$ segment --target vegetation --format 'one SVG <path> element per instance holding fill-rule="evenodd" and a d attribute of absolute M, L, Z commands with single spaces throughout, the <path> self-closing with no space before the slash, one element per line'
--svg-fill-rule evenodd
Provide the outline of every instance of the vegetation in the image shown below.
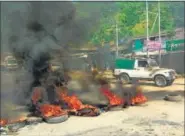
<path fill-rule="evenodd" d="M 92 3 L 88 2 L 82 4 L 81 2 L 76 2 L 77 11 L 81 14 L 77 14 L 82 17 L 91 17 L 89 13 L 93 13 L 88 10 L 89 9 L 94 9 L 94 11 L 97 11 L 97 8 L 102 10 L 101 11 L 101 16 L 99 13 L 99 23 L 92 29 L 94 29 L 89 35 L 89 43 L 94 46 L 95 45 L 101 45 L 107 42 L 111 43 L 115 41 L 115 25 L 117 24 L 119 27 L 119 38 L 124 38 L 142 36 L 146 34 L 146 7 L 145 2 L 104 2 L 98 3 L 94 2 L 92 6 Z M 184 24 L 184 4 L 181 2 L 160 2 L 161 16 L 161 31 L 172 33 L 175 27 L 182 27 Z M 158 11 L 158 2 L 149 2 L 149 33 L 150 35 L 158 33 L 158 19 L 157 15 Z M 86 8 L 88 12 L 84 12 L 84 8 L 78 8 L 83 5 Z"/>

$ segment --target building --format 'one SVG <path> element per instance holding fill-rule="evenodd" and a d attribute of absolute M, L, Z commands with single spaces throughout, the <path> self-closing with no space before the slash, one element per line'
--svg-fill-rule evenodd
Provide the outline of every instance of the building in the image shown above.
<path fill-rule="evenodd" d="M 175 39 L 184 39 L 184 34 L 185 36 L 184 29 L 185 28 L 177 28 L 175 31 Z"/>
<path fill-rule="evenodd" d="M 169 40 L 183 40 L 184 38 L 184 28 L 178 28 L 174 31 L 175 33 L 174 34 L 165 32 L 161 32 L 161 35 L 162 49 L 161 49 L 164 53 L 166 50 L 166 42 Z M 133 38 L 132 43 L 127 50 L 129 53 L 134 52 L 142 52 L 145 46 L 146 38 L 147 40 L 146 36 L 139 36 L 141 37 L 137 37 Z M 157 34 L 150 36 L 149 39 L 151 41 L 158 41 L 159 39 L 159 35 Z"/>

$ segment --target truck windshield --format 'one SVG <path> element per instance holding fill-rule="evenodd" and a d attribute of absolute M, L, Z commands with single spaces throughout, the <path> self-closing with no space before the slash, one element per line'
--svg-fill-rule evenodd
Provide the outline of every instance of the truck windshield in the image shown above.
<path fill-rule="evenodd" d="M 149 65 L 149 66 L 154 67 L 158 67 L 158 65 L 156 61 L 154 60 L 150 60 L 148 61 Z"/>

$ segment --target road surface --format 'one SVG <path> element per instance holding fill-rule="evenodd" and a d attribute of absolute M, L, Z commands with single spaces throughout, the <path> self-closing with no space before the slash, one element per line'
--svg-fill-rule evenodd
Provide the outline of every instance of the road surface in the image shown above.
<path fill-rule="evenodd" d="M 112 136 L 184 136 L 184 99 L 180 102 L 168 102 L 163 100 L 164 95 L 170 92 L 175 92 L 179 94 L 184 95 L 184 79 L 177 79 L 172 86 L 163 88 L 155 87 L 150 83 L 141 83 L 145 91 L 146 96 L 148 96 L 148 101 L 146 106 L 140 107 L 131 107 L 127 109 L 123 109 L 122 111 L 115 111 L 104 113 L 97 117 L 71 117 L 65 122 L 58 124 L 50 124 L 42 123 L 37 125 L 24 127 L 18 133 L 19 136 L 51 136 Z"/>

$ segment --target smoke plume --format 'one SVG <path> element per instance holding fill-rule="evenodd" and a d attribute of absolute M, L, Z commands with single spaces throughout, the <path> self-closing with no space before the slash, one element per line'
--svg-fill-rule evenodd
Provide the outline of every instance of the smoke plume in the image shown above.
<path fill-rule="evenodd" d="M 69 53 L 67 48 L 70 43 L 76 46 L 84 43 L 88 37 L 88 35 L 92 28 L 96 25 L 99 15 L 89 12 L 89 17 L 83 18 L 79 18 L 74 4 L 71 2 L 2 2 L 1 6 L 2 10 L 2 21 L 1 25 L 2 31 L 2 39 L 1 43 L 2 47 L 2 54 L 6 51 L 10 52 L 19 60 L 21 65 L 23 65 L 26 69 L 23 73 L 23 70 L 17 71 L 12 73 L 8 73 L 8 79 L 3 78 L 3 83 L 1 83 L 1 100 L 5 104 L 1 104 L 1 112 L 4 116 L 10 108 L 5 107 L 6 103 L 18 104 L 19 103 L 25 103 L 29 98 L 30 87 L 33 81 L 37 80 L 41 77 L 46 73 L 45 68 L 47 67 L 51 57 L 55 55 L 52 51 L 60 50 L 64 54 Z M 94 11 L 98 13 L 98 9 Z M 16 82 L 19 80 L 21 82 Z"/>

